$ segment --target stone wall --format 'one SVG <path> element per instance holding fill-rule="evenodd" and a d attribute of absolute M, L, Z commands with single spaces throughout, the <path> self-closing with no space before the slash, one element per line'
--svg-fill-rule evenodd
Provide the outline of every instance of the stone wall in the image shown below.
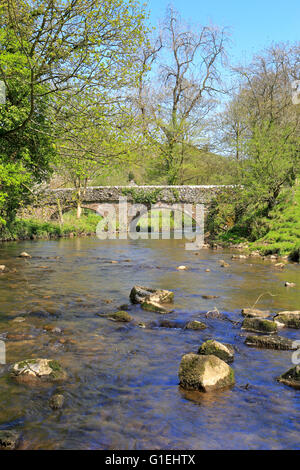
<path fill-rule="evenodd" d="M 105 203 L 118 203 L 120 197 L 126 196 L 129 202 L 133 203 L 138 202 L 144 204 L 158 202 L 170 204 L 176 203 L 197 204 L 204 204 L 206 209 L 214 197 L 218 194 L 224 192 L 229 194 L 233 187 L 231 186 L 196 186 L 112 186 L 88 187 L 83 198 L 83 206 L 92 210 L 97 210 L 97 205 Z M 59 199 L 61 205 L 64 211 L 75 206 L 74 195 L 74 189 L 69 188 L 46 190 L 38 195 L 37 202 L 30 207 L 23 209 L 18 216 L 25 218 L 36 217 L 44 220 L 48 220 L 54 217 L 58 211 L 57 200 Z"/>

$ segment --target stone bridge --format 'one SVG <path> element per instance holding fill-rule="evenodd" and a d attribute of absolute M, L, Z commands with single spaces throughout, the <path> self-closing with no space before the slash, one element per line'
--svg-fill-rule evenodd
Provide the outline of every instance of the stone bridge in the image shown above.
<path fill-rule="evenodd" d="M 88 187 L 82 196 L 82 208 L 88 209 L 94 211 L 100 215 L 105 217 L 113 207 L 119 217 L 120 206 L 126 211 L 129 222 L 136 221 L 150 209 L 166 209 L 183 211 L 197 221 L 196 209 L 200 210 L 198 217 L 201 211 L 207 212 L 212 201 L 218 194 L 226 192 L 229 196 L 232 186 L 205 186 L 195 185 L 193 186 L 110 186 Z M 58 219 L 60 206 L 63 213 L 76 206 L 76 191 L 72 188 L 65 188 L 61 189 L 48 189 L 37 194 L 36 201 L 32 206 L 22 210 L 19 215 L 24 218 L 35 217 L 46 221 Z"/>

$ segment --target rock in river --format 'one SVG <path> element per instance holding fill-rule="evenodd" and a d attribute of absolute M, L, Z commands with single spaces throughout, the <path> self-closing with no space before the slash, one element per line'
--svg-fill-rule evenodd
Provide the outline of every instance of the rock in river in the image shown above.
<path fill-rule="evenodd" d="M 198 349 L 198 354 L 205 355 L 214 355 L 226 362 L 233 362 L 234 358 L 234 348 L 229 344 L 224 344 L 219 342 L 215 340 L 208 340 L 200 346 L 199 351 Z"/>
<path fill-rule="evenodd" d="M 235 382 L 233 369 L 225 362 L 213 355 L 202 355 L 190 353 L 183 356 L 179 368 L 179 378 L 180 384 L 184 389 L 191 390 L 197 390 L 206 392 L 234 385 Z"/>
<path fill-rule="evenodd" d="M 276 335 L 260 335 L 262 336 L 254 335 L 247 335 L 245 342 L 246 345 L 255 347 L 260 348 L 272 349 L 277 350 L 297 350 L 300 346 L 297 346 L 296 342 L 288 338 L 283 337 Z"/>
<path fill-rule="evenodd" d="M 285 326 L 291 328 L 299 329 L 300 327 L 300 311 L 282 311 L 284 312 L 280 312 L 274 317 L 274 321 L 280 325 L 281 326 Z"/>
<path fill-rule="evenodd" d="M 26 258 L 31 258 L 31 255 L 26 252 L 22 252 L 19 256 L 19 257 Z"/>
<path fill-rule="evenodd" d="M 60 409 L 63 407 L 64 401 L 64 396 L 61 394 L 56 393 L 50 398 L 49 403 L 50 407 L 54 410 Z"/>
<path fill-rule="evenodd" d="M 249 308 L 243 308 L 241 312 L 243 316 L 247 317 L 256 318 L 266 318 L 270 316 L 270 312 L 268 311 L 262 311 L 257 309 Z"/>
<path fill-rule="evenodd" d="M 168 290 L 154 289 L 136 285 L 132 289 L 130 293 L 130 299 L 133 304 L 143 303 L 149 301 L 159 303 L 172 303 L 174 299 L 174 293 Z"/>
<path fill-rule="evenodd" d="M 184 328 L 186 329 L 197 330 L 202 330 L 207 328 L 207 325 L 205 323 L 195 320 L 187 323 Z"/>
<path fill-rule="evenodd" d="M 223 260 L 220 260 L 219 262 L 220 266 L 225 268 L 230 267 L 230 264 L 229 264 Z"/>
<path fill-rule="evenodd" d="M 163 314 L 171 313 L 172 310 L 169 309 L 163 306 L 158 302 L 156 302 L 152 300 L 147 300 L 141 304 L 142 309 L 149 311 L 158 313 Z"/>
<path fill-rule="evenodd" d="M 17 432 L 12 430 L 0 430 L 0 449 L 3 450 L 13 450 L 18 446 L 20 439 L 20 433 Z"/>
<path fill-rule="evenodd" d="M 118 311 L 118 312 L 111 314 L 108 315 L 108 318 L 116 322 L 130 322 L 134 319 L 125 311 Z"/>
<path fill-rule="evenodd" d="M 11 368 L 11 376 L 19 382 L 31 384 L 38 383 L 42 381 L 53 382 L 62 380 L 66 379 L 67 375 L 58 361 L 54 360 L 44 359 L 38 359 L 28 359 L 14 364 Z"/>
<path fill-rule="evenodd" d="M 277 325 L 274 321 L 258 318 L 250 318 L 246 317 L 243 322 L 242 325 L 242 329 L 248 330 L 249 331 L 267 333 L 273 333 L 277 332 Z"/>
<path fill-rule="evenodd" d="M 295 367 L 290 369 L 279 377 L 277 379 L 278 381 L 296 389 L 300 389 L 300 364 Z"/>

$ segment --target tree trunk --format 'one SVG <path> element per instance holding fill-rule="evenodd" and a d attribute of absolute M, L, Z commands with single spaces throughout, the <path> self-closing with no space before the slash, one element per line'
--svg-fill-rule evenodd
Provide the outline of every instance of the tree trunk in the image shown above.
<path fill-rule="evenodd" d="M 77 219 L 80 219 L 82 213 L 82 209 L 81 202 L 79 199 L 77 202 Z"/>

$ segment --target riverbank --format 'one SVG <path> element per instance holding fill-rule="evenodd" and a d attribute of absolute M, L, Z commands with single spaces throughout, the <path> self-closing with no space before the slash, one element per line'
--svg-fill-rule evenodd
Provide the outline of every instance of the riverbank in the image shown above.
<path fill-rule="evenodd" d="M 284 193 L 276 206 L 270 213 L 268 217 L 257 216 L 257 231 L 258 235 L 253 239 L 248 239 L 242 236 L 239 227 L 233 226 L 225 232 L 216 235 L 210 243 L 216 245 L 227 248 L 236 248 L 241 249 L 247 254 L 256 252 L 263 257 L 268 256 L 288 257 L 291 261 L 300 262 L 300 187 L 298 185 Z"/>
<path fill-rule="evenodd" d="M 66 214 L 64 217 L 64 221 L 61 225 L 57 221 L 47 222 L 37 219 L 17 219 L 12 223 L 3 229 L 0 234 L 0 242 L 11 241 L 31 240 L 42 239 L 51 239 L 64 238 L 79 236 L 95 235 L 97 225 L 100 219 L 98 215 L 91 212 L 83 214 L 81 218 L 77 219 L 73 213 Z"/>

